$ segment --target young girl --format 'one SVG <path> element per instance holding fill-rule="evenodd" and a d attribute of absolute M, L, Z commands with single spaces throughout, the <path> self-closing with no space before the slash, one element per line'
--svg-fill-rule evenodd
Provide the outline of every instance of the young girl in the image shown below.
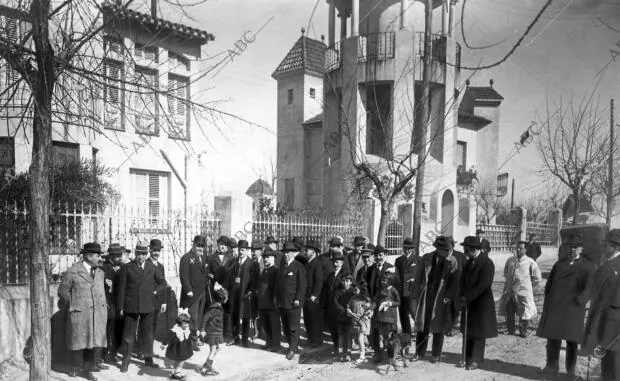
<path fill-rule="evenodd" d="M 214 374 L 220 374 L 213 365 L 214 358 L 220 349 L 220 344 L 224 343 L 223 336 L 223 325 L 224 313 L 222 305 L 227 302 L 228 296 L 227 290 L 215 282 L 214 289 L 214 301 L 208 308 L 203 319 L 201 331 L 201 335 L 207 344 L 209 345 L 210 351 L 207 359 L 201 368 L 200 372 L 204 377 L 210 372 Z"/>
<path fill-rule="evenodd" d="M 398 293 L 394 287 L 390 283 L 390 275 L 384 274 L 381 278 L 380 286 L 375 296 L 374 305 L 375 305 L 374 314 L 372 321 L 374 328 L 374 333 L 377 339 L 374 344 L 375 356 L 374 362 L 379 363 L 382 358 L 381 347 L 385 348 L 391 332 L 397 331 L 397 308 L 400 303 L 400 298 Z"/>
<path fill-rule="evenodd" d="M 365 362 L 365 344 L 367 336 L 370 334 L 371 319 L 373 315 L 374 306 L 371 302 L 365 291 L 363 293 L 359 285 L 354 285 L 352 286 L 354 294 L 347 307 L 347 315 L 352 318 L 353 328 L 353 333 L 358 339 L 360 350 L 360 358 L 354 362 L 359 365 Z"/>
<path fill-rule="evenodd" d="M 174 369 L 170 377 L 171 378 L 177 380 L 184 380 L 186 375 L 181 372 L 182 366 L 185 361 L 192 357 L 193 353 L 192 341 L 189 339 L 190 333 L 189 325 L 190 319 L 188 309 L 184 309 L 180 308 L 178 312 L 175 326 L 169 331 L 167 336 L 162 344 L 162 349 L 167 348 L 165 354 L 166 358 L 174 362 Z"/>

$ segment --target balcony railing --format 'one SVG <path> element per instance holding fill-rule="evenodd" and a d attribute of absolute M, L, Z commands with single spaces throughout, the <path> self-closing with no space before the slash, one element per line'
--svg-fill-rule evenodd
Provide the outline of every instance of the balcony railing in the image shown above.
<path fill-rule="evenodd" d="M 444 35 L 436 33 L 431 34 L 431 49 L 432 59 L 438 61 L 442 63 L 446 63 L 447 37 Z M 423 57 L 425 52 L 424 47 L 424 42 L 425 32 L 416 32 L 418 52 L 417 54 L 419 57 Z M 459 69 L 461 65 L 461 45 L 458 43 L 456 43 L 455 62 L 449 62 L 449 64 L 453 65 Z"/>
<path fill-rule="evenodd" d="M 370 60 L 382 60 L 390 58 L 394 58 L 395 46 L 395 32 L 382 32 L 373 34 L 360 36 L 359 39 L 359 49 L 358 62 L 364 62 Z"/>
<path fill-rule="evenodd" d="M 325 71 L 328 72 L 336 69 L 340 67 L 341 63 L 341 56 L 340 41 L 328 47 L 325 51 Z"/>

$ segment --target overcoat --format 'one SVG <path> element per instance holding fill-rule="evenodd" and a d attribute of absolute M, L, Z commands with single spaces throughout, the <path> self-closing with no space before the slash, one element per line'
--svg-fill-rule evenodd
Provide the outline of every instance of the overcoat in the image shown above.
<path fill-rule="evenodd" d="M 124 311 L 124 313 L 152 313 L 155 309 L 153 304 L 155 292 L 160 293 L 167 287 L 165 281 L 152 262 L 148 260 L 144 264 L 144 270 L 141 270 L 137 262 L 133 261 L 122 266 L 119 277 L 118 307 Z"/>
<path fill-rule="evenodd" d="M 344 266 L 349 273 L 353 276 L 353 279 L 355 279 L 359 270 L 363 266 L 363 262 L 361 252 L 358 252 L 354 249 L 345 256 L 345 261 Z"/>
<path fill-rule="evenodd" d="M 240 264 L 238 259 L 231 263 L 227 271 L 226 280 L 224 286 L 229 292 L 229 305 L 234 311 L 237 307 L 239 310 L 239 318 L 244 318 L 248 319 L 256 317 L 258 311 L 252 311 L 252 297 L 248 294 L 257 290 L 257 284 L 260 274 L 260 268 L 257 262 L 247 257 L 243 264 Z M 239 274 L 240 299 L 238 299 L 239 295 L 237 295 L 232 291 L 235 288 L 236 278 Z"/>
<path fill-rule="evenodd" d="M 104 288 L 106 296 L 106 300 L 108 307 L 108 319 L 112 319 L 118 317 L 119 310 L 117 303 L 118 296 L 119 282 L 120 269 L 121 265 L 118 266 L 116 271 L 111 263 L 105 262 L 102 267 L 104 274 L 105 281 L 110 281 L 112 284 L 111 288 L 107 283 L 104 283 Z"/>
<path fill-rule="evenodd" d="M 492 292 L 492 287 L 495 271 L 495 267 L 492 260 L 488 258 L 487 254 L 481 251 L 475 259 L 471 259 L 466 262 L 461 276 L 460 297 L 466 298 L 467 308 L 467 336 L 474 338 L 492 338 L 497 336 L 497 323 L 494 298 Z M 464 318 L 461 322 L 461 329 L 464 329 Z"/>
<path fill-rule="evenodd" d="M 207 264 L 207 273 L 213 275 L 213 280 L 223 285 L 225 278 L 226 270 L 232 260 L 232 256 L 228 253 L 222 253 L 217 251 L 206 258 Z"/>
<path fill-rule="evenodd" d="M 592 288 L 592 302 L 590 308 L 590 313 L 586 323 L 584 336 L 583 347 L 585 353 L 591 353 L 595 346 L 599 345 L 610 351 L 616 352 L 620 352 L 620 255 L 605 262 L 599 266 L 595 276 L 594 284 Z"/>
<path fill-rule="evenodd" d="M 67 308 L 66 340 L 68 349 L 73 350 L 89 349 L 97 347 L 106 347 L 107 304 L 104 288 L 104 272 L 100 269 L 96 268 L 94 279 L 85 267 L 83 261 L 79 261 L 69 268 L 63 276 L 58 291 L 59 298 Z"/>
<path fill-rule="evenodd" d="M 457 295 L 459 279 L 458 264 L 455 258 L 451 256 L 446 258 L 442 257 L 437 251 L 425 254 L 422 258 L 422 266 L 419 266 L 416 278 L 414 298 L 418 301 L 418 305 L 415 322 L 417 332 L 423 332 L 425 327 L 430 328 L 430 332 L 435 333 L 443 333 L 453 327 L 453 321 L 452 308 L 454 299 Z"/>
<path fill-rule="evenodd" d="M 571 342 L 580 343 L 583 337 L 586 305 L 590 298 L 591 284 L 594 277 L 594 267 L 587 259 L 579 258 L 572 263 L 568 259 L 554 263 L 545 287 L 545 298 L 543 310 L 537 331 L 538 336 L 550 339 L 566 340 Z"/>
<path fill-rule="evenodd" d="M 276 301 L 276 296 L 275 292 L 278 273 L 278 269 L 275 265 L 270 267 L 265 267 L 261 273 L 259 279 L 256 293 L 257 307 L 258 310 L 274 310 L 277 308 Z"/>
<path fill-rule="evenodd" d="M 179 307 L 184 308 L 188 307 L 202 294 L 206 292 L 206 281 L 209 262 L 207 261 L 208 257 L 204 255 L 198 256 L 193 249 L 181 257 L 179 264 L 179 274 L 181 286 L 181 294 Z M 193 292 L 193 296 L 191 297 L 186 294 L 189 292 Z"/>
<path fill-rule="evenodd" d="M 323 287 L 325 282 L 324 281 L 323 266 L 319 259 L 315 257 L 309 262 L 305 266 L 307 278 L 306 307 L 314 310 L 322 307 L 321 300 Z M 318 298 L 318 302 L 311 302 L 310 299 L 311 296 Z"/>
<path fill-rule="evenodd" d="M 336 294 L 339 290 L 343 288 L 343 277 L 347 274 L 343 268 L 336 274 L 334 270 L 327 276 L 322 292 L 322 304 L 325 311 L 326 321 L 327 324 L 335 323 L 336 307 L 334 302 Z"/>
<path fill-rule="evenodd" d="M 383 275 L 389 273 L 390 269 L 394 269 L 394 265 L 384 261 L 382 268 L 379 271 L 379 266 L 377 262 L 371 265 L 368 271 L 367 276 L 367 283 L 368 289 L 367 289 L 369 297 L 374 298 L 379 289 L 381 285 L 381 279 Z M 398 281 L 394 282 L 398 284 Z"/>
<path fill-rule="evenodd" d="M 300 308 L 303 306 L 305 298 L 307 285 L 306 274 L 304 267 L 300 262 L 293 260 L 290 264 L 286 263 L 279 271 L 278 276 L 276 294 L 277 302 L 280 309 L 291 309 Z M 294 306 L 294 301 L 296 300 L 300 302 L 299 308 Z"/>
<path fill-rule="evenodd" d="M 535 261 L 525 255 L 519 259 L 516 255 L 508 259 L 504 267 L 504 274 L 505 278 L 504 289 L 500 300 L 499 313 L 500 316 L 505 316 L 508 302 L 511 298 L 515 301 L 517 306 L 517 314 L 521 320 L 529 320 L 537 315 L 537 310 L 534 298 L 534 287 L 537 287 L 542 278 L 539 268 Z"/>
<path fill-rule="evenodd" d="M 163 289 L 160 293 L 159 291 L 155 294 L 154 295 L 153 299 L 154 309 L 155 311 L 159 311 L 164 303 L 165 305 L 166 303 L 166 299 L 167 295 L 165 291 Z M 153 263 L 157 272 L 159 272 L 160 277 L 166 284 L 165 279 L 165 270 L 163 264 L 162 264 L 158 262 L 157 263 Z"/>

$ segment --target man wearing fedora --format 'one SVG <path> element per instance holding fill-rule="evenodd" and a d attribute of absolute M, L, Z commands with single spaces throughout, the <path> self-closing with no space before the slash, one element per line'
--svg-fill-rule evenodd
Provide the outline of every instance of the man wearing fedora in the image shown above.
<path fill-rule="evenodd" d="M 58 295 L 61 303 L 67 305 L 66 343 L 68 348 L 71 352 L 72 367 L 69 376 L 74 378 L 81 372 L 83 377 L 92 381 L 97 381 L 92 371 L 107 370 L 107 366 L 100 363 L 102 349 L 106 347 L 106 326 L 108 315 L 104 283 L 105 275 L 103 271 L 97 267 L 102 252 L 99 243 L 86 243 L 81 251 L 82 260 L 75 263 L 64 274 L 58 290 Z M 88 366 L 84 365 L 87 360 Z"/>
<path fill-rule="evenodd" d="M 321 297 L 324 281 L 323 267 L 317 256 L 320 252 L 319 244 L 313 241 L 310 241 L 305 244 L 307 261 L 305 267 L 307 278 L 307 286 L 306 299 L 303 308 L 303 315 L 309 344 L 313 348 L 320 348 L 323 344 L 323 312 Z"/>
<path fill-rule="evenodd" d="M 148 247 L 138 244 L 134 250 L 135 260 L 121 267 L 119 278 L 118 304 L 120 309 L 120 315 L 124 317 L 124 328 L 123 333 L 124 355 L 121 367 L 121 372 L 126 373 L 136 339 L 138 333 L 139 352 L 144 355 L 145 366 L 156 368 L 160 367 L 153 362 L 153 304 L 155 294 L 164 291 L 166 283 L 161 274 L 156 268 L 151 261 L 147 260 L 148 252 Z"/>
<path fill-rule="evenodd" d="M 107 343 L 107 348 L 105 356 L 105 361 L 112 364 L 116 364 L 118 360 L 117 353 L 122 339 L 123 319 L 119 315 L 120 309 L 117 303 L 117 299 L 119 286 L 119 276 L 120 274 L 122 255 L 127 250 L 118 243 L 111 243 L 107 251 L 108 255 L 102 267 L 105 275 L 104 286 L 106 295 L 106 299 L 108 307 L 108 315 L 106 331 Z"/>
<path fill-rule="evenodd" d="M 207 307 L 207 277 L 209 273 L 209 264 L 204 254 L 204 248 L 206 244 L 205 238 L 200 235 L 196 235 L 193 240 L 192 249 L 181 257 L 179 264 L 179 274 L 181 286 L 181 292 L 179 308 L 188 308 L 190 316 L 190 324 L 191 338 L 195 352 L 199 349 L 197 330 L 200 326 L 204 313 Z"/>
<path fill-rule="evenodd" d="M 421 260 L 416 249 L 412 238 L 405 238 L 402 245 L 404 253 L 395 260 L 395 265 L 398 281 L 397 288 L 401 302 L 399 309 L 399 315 L 402 331 L 408 334 L 412 334 L 410 317 L 415 319 L 415 313 L 417 306 L 417 301 L 414 296 L 415 277 Z"/>
<path fill-rule="evenodd" d="M 336 319 L 338 314 L 335 302 L 335 297 L 339 289 L 343 287 L 344 277 L 349 274 L 344 269 L 344 262 L 345 258 L 343 254 L 338 252 L 334 252 L 332 258 L 333 262 L 332 266 L 333 270 L 327 275 L 322 292 L 322 302 L 324 313 L 324 325 L 328 330 L 334 345 L 334 352 L 335 356 L 338 356 L 339 347 L 338 346 L 339 338 Z"/>
<path fill-rule="evenodd" d="M 276 285 L 278 278 L 278 268 L 275 264 L 275 252 L 268 248 L 262 255 L 264 266 L 258 281 L 258 285 L 256 293 L 257 306 L 262 324 L 265 332 L 265 339 L 266 343 L 263 349 L 275 352 L 280 350 L 281 338 L 281 331 L 280 316 L 276 301 Z"/>
<path fill-rule="evenodd" d="M 283 255 L 281 251 L 280 251 L 278 247 L 279 241 L 273 236 L 268 236 L 265 241 L 265 246 L 271 250 L 275 253 L 275 262 L 276 266 L 281 266 L 283 263 Z"/>
<path fill-rule="evenodd" d="M 583 246 L 582 235 L 573 233 L 568 240 L 569 254 L 567 258 L 560 260 L 554 264 L 545 286 L 545 298 L 542 315 L 538 325 L 537 335 L 547 339 L 546 351 L 547 357 L 546 365 L 543 371 L 556 374 L 559 372 L 559 357 L 562 340 L 566 340 L 566 368 L 568 376 L 574 376 L 577 357 L 577 350 L 583 336 L 586 305 L 590 299 L 591 285 L 594 275 L 594 266 L 587 260 L 581 257 Z"/>
<path fill-rule="evenodd" d="M 620 324 L 617 324 L 620 320 L 620 229 L 611 229 L 607 236 L 607 247 L 605 253 L 605 258 L 595 274 L 594 283 L 592 290 L 592 301 L 589 314 L 585 328 L 583 350 L 585 355 L 592 354 L 596 346 L 598 356 L 602 356 L 601 363 L 601 375 L 603 381 L 619 380 L 620 376 Z"/>
<path fill-rule="evenodd" d="M 334 255 L 339 254 L 343 254 L 343 240 L 339 237 L 331 237 L 328 243 L 328 247 L 329 245 L 328 251 L 320 255 L 319 259 L 323 265 L 323 274 L 330 274 L 334 270 L 333 265 L 333 259 Z"/>
<path fill-rule="evenodd" d="M 351 251 L 345 256 L 345 266 L 353 277 L 355 279 L 359 270 L 360 270 L 363 265 L 362 255 L 362 248 L 364 247 L 365 241 L 364 237 L 360 236 L 356 236 L 353 240 L 353 247 Z"/>
<path fill-rule="evenodd" d="M 364 245 L 361 251 L 362 255 L 362 266 L 357 273 L 355 280 L 356 284 L 360 287 L 360 289 L 368 293 L 368 287 L 367 283 L 370 266 L 375 262 L 373 257 L 375 246 L 371 243 Z"/>
<path fill-rule="evenodd" d="M 304 303 L 306 292 L 306 273 L 302 264 L 295 260 L 295 256 L 299 254 L 300 250 L 296 243 L 288 242 L 284 245 L 283 250 L 286 262 L 280 270 L 278 274 L 276 297 L 277 303 L 279 307 L 284 331 L 289 347 L 286 358 L 291 361 L 298 352 L 300 328 L 301 311 Z"/>
<path fill-rule="evenodd" d="M 458 306 L 464 308 L 461 324 L 464 335 L 463 344 L 465 348 L 465 358 L 460 361 L 458 366 L 471 370 L 477 369 L 484 360 L 486 340 L 497 336 L 497 324 L 494 299 L 492 289 L 495 270 L 493 262 L 481 248 L 481 243 L 477 237 L 467 236 L 462 243 L 467 259 L 460 280 Z"/>
<path fill-rule="evenodd" d="M 485 233 L 486 232 L 482 229 L 478 228 L 475 234 L 477 239 L 478 238 L 479 239 L 481 246 L 481 250 L 485 252 L 488 256 L 491 250 L 491 246 L 489 241 L 485 238 L 484 239 Z"/>
<path fill-rule="evenodd" d="M 431 362 L 436 363 L 440 361 L 442 353 L 445 332 L 452 329 L 453 323 L 452 306 L 458 290 L 459 275 L 457 259 L 450 255 L 453 246 L 446 236 L 438 236 L 433 244 L 436 250 L 423 256 L 416 277 L 414 288 L 414 298 L 418 301 L 417 314 L 415 321 L 417 335 L 416 340 L 417 351 L 414 359 L 422 359 L 425 355 L 431 333 L 433 337 Z"/>
<path fill-rule="evenodd" d="M 229 291 L 229 304 L 232 320 L 232 326 L 233 340 L 228 344 L 240 344 L 245 347 L 249 347 L 250 320 L 254 318 L 255 311 L 252 311 L 252 300 L 253 294 L 256 290 L 258 281 L 260 274 L 260 268 L 258 264 L 250 258 L 250 246 L 247 240 L 242 240 L 238 241 L 239 257 L 227 269 L 226 281 L 223 286 Z"/>

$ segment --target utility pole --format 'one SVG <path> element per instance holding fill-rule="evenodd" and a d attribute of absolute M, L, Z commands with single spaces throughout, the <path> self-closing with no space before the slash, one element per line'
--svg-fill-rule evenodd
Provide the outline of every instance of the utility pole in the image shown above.
<path fill-rule="evenodd" d="M 515 181 L 513 177 L 512 182 L 511 199 L 511 210 L 514 206 L 514 197 L 515 185 Z"/>
<path fill-rule="evenodd" d="M 608 168 L 607 191 L 607 197 L 606 202 L 607 206 L 606 215 L 606 221 L 607 225 L 611 225 L 611 220 L 613 209 L 613 204 L 614 200 L 613 193 L 614 191 L 613 186 L 614 182 L 613 169 L 614 139 L 614 99 L 610 99 L 610 126 L 609 149 Z"/>

